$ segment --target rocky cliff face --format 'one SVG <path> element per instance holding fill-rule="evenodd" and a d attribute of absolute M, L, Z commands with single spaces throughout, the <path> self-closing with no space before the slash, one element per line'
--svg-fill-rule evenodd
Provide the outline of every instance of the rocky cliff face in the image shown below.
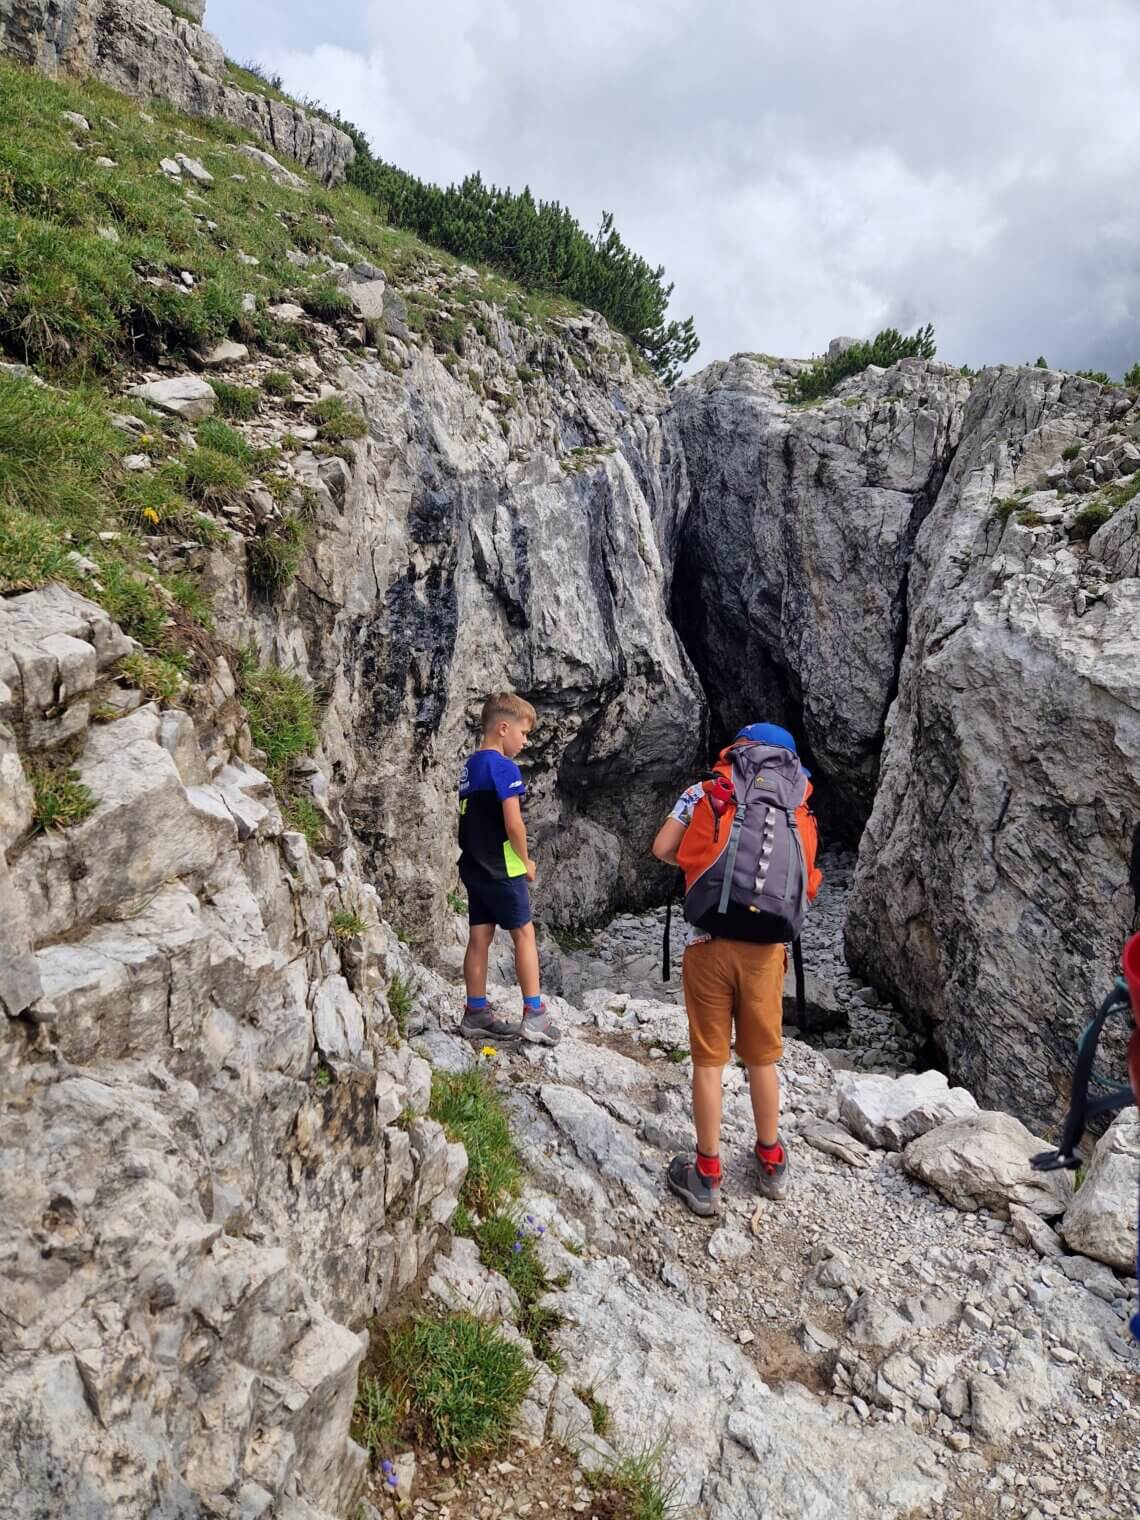
<path fill-rule="evenodd" d="M 913 361 L 855 376 L 823 403 L 802 410 L 784 400 L 799 365 L 740 354 L 728 363 L 715 364 L 677 389 L 671 420 L 680 438 L 687 470 L 662 517 L 663 539 L 676 557 L 672 599 L 677 626 L 703 681 L 720 735 L 730 735 L 741 723 L 761 715 L 795 727 L 819 773 L 828 823 L 854 840 L 871 809 L 887 707 L 892 699 L 906 630 L 907 578 L 912 546 L 958 441 L 969 383 L 950 367 Z"/>
<path fill-rule="evenodd" d="M 164 100 L 192 115 L 222 119 L 255 135 L 331 184 L 342 180 L 355 151 L 350 137 L 289 102 L 243 90 L 227 79 L 226 59 L 219 41 L 201 28 L 205 0 L 180 0 L 176 14 L 156 0 L 0 0 L 0 49 L 50 74 L 64 73 L 94 78 L 135 98 Z"/>
<path fill-rule="evenodd" d="M 238 535 L 203 558 L 221 634 L 302 673 L 327 695 L 321 751 L 395 917 L 422 940 L 442 923 L 444 892 L 454 881 L 457 771 L 461 759 L 477 742 L 477 714 L 487 693 L 504 687 L 524 693 L 538 708 L 539 724 L 527 755 L 528 827 L 540 866 L 538 901 L 546 920 L 567 926 L 596 918 L 621 901 L 644 900 L 655 879 L 645 871 L 649 841 L 701 749 L 705 709 L 699 685 L 669 622 L 648 494 L 672 445 L 660 426 L 661 392 L 638 375 L 602 320 L 583 315 L 544 331 L 510 323 L 492 304 L 459 305 L 462 279 L 452 298 L 468 315 L 460 369 L 406 337 L 387 336 L 384 354 L 349 365 L 335 331 L 310 323 L 321 353 L 312 384 L 335 390 L 367 419 L 368 433 L 347 460 L 294 453 L 290 473 L 309 493 L 310 545 L 294 587 L 272 604 L 251 592 L 244 561 L 265 504 L 256 497 L 229 519 Z M 265 419 L 257 441 L 280 441 L 295 425 L 286 413 Z M 249 385 L 266 363 L 229 370 L 232 380 Z"/>
<path fill-rule="evenodd" d="M 240 758 L 240 715 L 224 660 L 214 665 L 211 725 L 147 703 L 115 668 L 130 644 L 94 603 L 49 589 L 0 603 L 0 767 L 5 781 L 0 842 L 3 1172 L 0 1247 L 5 1283 L 0 1400 L 10 1447 L 0 1470 L 0 1507 L 6 1514 L 190 1514 L 247 1512 L 350 1514 L 363 1477 L 363 1453 L 346 1437 L 368 1320 L 419 1274 L 455 1208 L 466 1157 L 426 1115 L 431 1069 L 401 1042 L 385 999 L 389 980 L 406 962 L 349 850 L 335 867 L 284 826 L 267 779 Z M 33 831 L 33 790 L 71 771 L 95 807 L 65 834 Z M 353 933 L 338 940 L 329 923 L 335 911 L 354 914 Z"/>
<path fill-rule="evenodd" d="M 1074 1039 L 1107 988 L 1134 910 L 1127 882 L 1132 831 L 1140 819 L 1140 586 L 1137 574 L 1136 429 L 1140 414 L 1131 397 L 1082 380 L 1037 370 L 987 372 L 970 397 L 962 440 L 935 507 L 918 535 L 910 582 L 909 631 L 897 700 L 888 723 L 880 786 L 862 847 L 846 942 L 854 964 L 908 1008 L 932 1020 L 952 1070 L 985 1101 L 1044 1118 L 1055 1115 L 1071 1064 Z"/>

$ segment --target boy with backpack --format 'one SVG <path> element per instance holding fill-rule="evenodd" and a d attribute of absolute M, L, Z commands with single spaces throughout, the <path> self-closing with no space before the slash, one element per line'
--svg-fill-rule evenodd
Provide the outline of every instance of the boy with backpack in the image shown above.
<path fill-rule="evenodd" d="M 527 883 L 535 879 L 536 867 L 530 856 L 520 805 L 527 789 L 515 758 L 524 749 L 537 717 L 532 705 L 512 693 L 497 693 L 487 699 L 481 713 L 482 745 L 464 762 L 459 785 L 459 874 L 468 895 L 469 939 L 464 961 L 466 1000 L 460 1033 L 471 1041 L 509 1043 L 519 1039 L 555 1046 L 561 1037 L 541 997 L 538 952 Z M 516 971 L 523 998 L 523 1017 L 519 1024 L 501 1018 L 487 1000 L 488 956 L 497 926 L 508 930 L 514 942 Z"/>
<path fill-rule="evenodd" d="M 785 942 L 796 941 L 807 909 L 823 882 L 815 863 L 819 835 L 808 805 L 812 785 L 798 758 L 794 736 L 778 725 L 759 723 L 742 728 L 705 781 L 686 790 L 652 843 L 653 854 L 685 874 L 685 915 L 691 927 L 684 955 L 682 975 L 693 1065 L 693 1101 L 697 1143 L 696 1157 L 674 1156 L 667 1173 L 667 1185 L 696 1213 L 709 1218 L 719 1210 L 721 1177 L 720 1144 L 723 1075 L 735 1026 L 737 1054 L 746 1064 L 757 1137 L 754 1153 L 760 1194 L 778 1200 L 787 1196 L 789 1157 L 778 1130 L 783 985 L 787 964 Z"/>

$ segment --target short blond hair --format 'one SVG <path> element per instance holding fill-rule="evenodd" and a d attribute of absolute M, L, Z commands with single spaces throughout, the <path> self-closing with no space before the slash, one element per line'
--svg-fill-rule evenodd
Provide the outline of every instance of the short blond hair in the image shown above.
<path fill-rule="evenodd" d="M 484 704 L 481 715 L 482 732 L 486 734 L 500 721 L 527 723 L 532 728 L 536 725 L 537 717 L 534 707 L 524 699 L 510 692 L 500 692 L 489 696 Z"/>

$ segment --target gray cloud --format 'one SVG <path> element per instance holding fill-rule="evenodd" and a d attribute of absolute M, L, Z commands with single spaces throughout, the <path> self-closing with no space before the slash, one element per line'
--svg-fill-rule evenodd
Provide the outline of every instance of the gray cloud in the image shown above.
<path fill-rule="evenodd" d="M 627 241 L 675 280 L 674 310 L 697 317 L 702 363 L 743 348 L 806 356 L 836 335 L 933 320 L 943 357 L 972 364 L 1046 356 L 1056 364 L 1121 371 L 1140 357 L 1140 203 L 1135 190 L 1140 135 L 1134 83 L 1140 73 L 1140 9 L 1133 0 L 962 0 L 952 9 L 898 0 L 767 0 L 716 0 L 582 0 L 571 10 L 531 0 L 341 0 L 321 10 L 292 0 L 209 0 L 208 22 L 238 60 L 251 57 L 280 72 L 289 86 L 338 108 L 367 132 L 378 153 L 427 178 L 449 181 L 477 168 L 485 178 L 563 201 L 588 228 L 609 208 Z"/>

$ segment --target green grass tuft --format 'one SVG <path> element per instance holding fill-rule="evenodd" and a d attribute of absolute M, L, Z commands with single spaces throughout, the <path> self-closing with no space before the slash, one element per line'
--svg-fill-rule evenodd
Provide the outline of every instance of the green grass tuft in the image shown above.
<path fill-rule="evenodd" d="M 139 688 L 148 700 L 155 700 L 168 705 L 180 701 L 185 683 L 183 671 L 170 660 L 157 656 L 134 653 L 124 658 L 120 664 L 120 669 L 133 685 Z"/>
<path fill-rule="evenodd" d="M 458 892 L 450 891 L 446 894 L 446 898 L 449 909 L 454 913 L 461 914 L 465 913 L 467 909 L 467 901 Z"/>
<path fill-rule="evenodd" d="M 1102 502 L 1094 502 L 1086 505 L 1078 511 L 1069 530 L 1069 540 L 1076 542 L 1087 542 L 1101 526 L 1110 520 L 1113 514 L 1109 506 Z"/>
<path fill-rule="evenodd" d="M 340 443 L 365 437 L 368 431 L 367 424 L 361 414 L 350 408 L 341 395 L 329 395 L 309 408 L 309 420 L 317 426 L 320 438 L 330 443 Z"/>
<path fill-rule="evenodd" d="M 275 667 L 258 667 L 248 663 L 240 675 L 240 695 L 248 713 L 253 743 L 267 755 L 266 771 L 279 790 L 293 760 L 312 751 L 318 740 L 315 698 L 311 690 L 294 674 Z"/>
<path fill-rule="evenodd" d="M 247 562 L 252 583 L 260 591 L 270 598 L 274 597 L 294 579 L 303 557 L 306 539 L 306 528 L 300 518 L 290 515 L 277 522 L 267 524 L 258 535 L 247 542 Z"/>
<path fill-rule="evenodd" d="M 387 991 L 389 1008 L 401 1039 L 406 1039 L 408 1020 L 412 1007 L 413 1001 L 410 988 L 400 974 L 396 972 L 390 980 Z"/>
<path fill-rule="evenodd" d="M 367 926 L 362 917 L 354 911 L 342 910 L 332 915 L 330 922 L 330 929 L 334 937 L 341 943 L 346 943 L 365 932 Z"/>
<path fill-rule="evenodd" d="M 209 383 L 214 391 L 217 399 L 218 409 L 222 416 L 239 420 L 249 420 L 255 416 L 260 408 L 261 398 L 260 392 L 255 388 L 239 386 L 219 379 L 212 379 Z"/>
<path fill-rule="evenodd" d="M 1062 450 L 1061 459 L 1067 462 L 1074 460 L 1079 456 L 1081 449 L 1080 443 L 1074 443 Z"/>
<path fill-rule="evenodd" d="M 69 828 L 82 822 L 96 809 L 97 800 L 86 786 L 81 782 L 77 771 L 59 764 L 43 762 L 29 764 L 29 775 L 34 795 L 33 824 L 37 832 Z"/>
<path fill-rule="evenodd" d="M 608 1406 L 598 1399 L 593 1388 L 575 1388 L 575 1394 L 586 1406 L 590 1412 L 593 1431 L 597 1435 L 604 1438 L 610 1430 L 612 1419 Z"/>
<path fill-rule="evenodd" d="M 321 279 L 301 295 L 300 304 L 309 315 L 320 321 L 331 323 L 347 318 L 352 313 L 352 302 L 344 290 L 329 279 Z"/>
<path fill-rule="evenodd" d="M 261 386 L 266 393 L 279 398 L 288 398 L 292 396 L 294 384 L 291 376 L 282 371 L 270 371 L 262 377 Z"/>
<path fill-rule="evenodd" d="M 316 849 L 321 843 L 325 827 L 325 819 L 313 801 L 308 797 L 296 795 L 288 795 L 284 800 L 282 809 L 285 820 L 290 828 L 303 835 L 311 848 Z"/>
<path fill-rule="evenodd" d="M 451 1139 L 461 1141 L 467 1152 L 469 1165 L 460 1200 L 469 1210 L 487 1214 L 503 1201 L 517 1194 L 522 1175 L 521 1163 L 512 1139 L 507 1115 L 495 1090 L 482 1071 L 475 1069 L 460 1073 L 436 1072 L 433 1077 L 430 1116 L 442 1124 Z"/>
<path fill-rule="evenodd" d="M 533 1378 L 520 1350 L 495 1327 L 466 1314 L 442 1318 L 418 1318 L 393 1337 L 388 1350 L 392 1369 L 414 1415 L 424 1422 L 439 1450 L 450 1456 L 465 1460 L 490 1452 L 502 1444 L 510 1434 L 515 1416 Z"/>
<path fill-rule="evenodd" d="M 666 1479 L 664 1472 L 664 1457 L 668 1441 L 664 1438 L 637 1452 L 623 1456 L 588 1476 L 589 1483 L 598 1491 L 620 1501 L 623 1520 L 679 1520 L 682 1510 L 679 1498 L 680 1480 Z"/>
<path fill-rule="evenodd" d="M 368 1452 L 374 1466 L 384 1457 L 398 1429 L 400 1414 L 399 1407 L 390 1388 L 379 1378 L 362 1374 L 354 1407 L 351 1428 L 352 1438 Z"/>

